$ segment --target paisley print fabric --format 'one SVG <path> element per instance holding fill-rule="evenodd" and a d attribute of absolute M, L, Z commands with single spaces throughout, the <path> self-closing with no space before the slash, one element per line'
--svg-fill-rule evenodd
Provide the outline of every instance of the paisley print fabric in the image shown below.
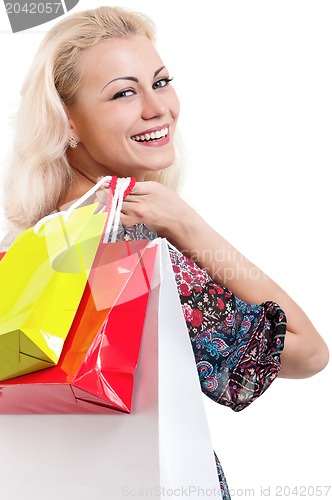
<path fill-rule="evenodd" d="M 244 302 L 233 295 L 231 291 L 215 283 L 206 272 L 173 248 L 169 250 L 183 311 L 195 356 L 202 389 L 205 394 L 215 401 L 231 408 L 235 411 L 240 411 L 249 405 L 266 390 L 280 372 L 280 355 L 284 346 L 284 339 L 286 331 L 286 321 L 285 314 L 275 302 L 265 302 L 259 306 L 255 304 Z"/>
<path fill-rule="evenodd" d="M 219 478 L 220 492 L 222 500 L 231 500 L 231 498 L 228 487 L 226 479 L 222 468 L 218 458 L 216 454 L 214 453 L 215 458 L 216 462 L 218 477 Z"/>
<path fill-rule="evenodd" d="M 117 241 L 130 241 L 134 240 L 147 239 L 152 240 L 157 238 L 157 234 L 146 226 L 145 224 L 136 224 L 136 225 L 125 227 L 120 224 L 117 234 Z"/>

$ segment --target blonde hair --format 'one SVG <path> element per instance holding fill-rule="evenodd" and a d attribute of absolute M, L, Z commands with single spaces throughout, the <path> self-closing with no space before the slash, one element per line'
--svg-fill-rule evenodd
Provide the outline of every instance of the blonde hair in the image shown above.
<path fill-rule="evenodd" d="M 13 154 L 5 180 L 4 201 L 5 215 L 10 222 L 19 228 L 24 229 L 33 225 L 44 216 L 54 211 L 61 196 L 66 193 L 73 180 L 73 171 L 68 162 L 66 154 L 69 126 L 66 107 L 75 103 L 75 97 L 81 78 L 76 69 L 79 58 L 83 50 L 105 39 L 141 34 L 145 35 L 154 43 L 154 27 L 150 19 L 141 14 L 114 7 L 100 7 L 70 15 L 55 25 L 44 38 L 36 54 L 21 91 L 21 102 L 16 118 L 16 136 L 13 146 Z M 147 180 L 155 180 L 164 184 L 173 190 L 177 189 L 179 174 L 177 162 L 166 170 L 147 175 Z"/>

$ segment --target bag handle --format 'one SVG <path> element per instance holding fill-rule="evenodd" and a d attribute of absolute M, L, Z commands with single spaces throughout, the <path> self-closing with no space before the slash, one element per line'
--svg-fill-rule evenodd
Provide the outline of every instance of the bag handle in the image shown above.
<path fill-rule="evenodd" d="M 101 179 L 88 191 L 80 198 L 73 203 L 67 210 L 54 213 L 46 216 L 36 223 L 33 229 L 35 234 L 37 234 L 43 225 L 48 221 L 62 216 L 65 222 L 67 221 L 73 211 L 77 209 L 103 185 L 107 182 L 110 183 L 110 190 L 106 205 L 102 211 L 106 210 L 109 214 L 106 222 L 104 235 L 103 239 L 103 243 L 108 243 L 111 234 L 111 242 L 116 242 L 117 232 L 119 227 L 122 205 L 125 198 L 134 187 L 136 180 L 130 177 L 124 178 L 118 178 L 115 176 L 106 176 Z"/>
<path fill-rule="evenodd" d="M 105 210 L 109 213 L 105 228 L 103 243 L 107 243 L 109 241 L 113 244 L 116 240 L 119 226 L 122 207 L 123 201 L 135 184 L 135 180 L 129 177 L 127 178 L 118 178 L 116 184 L 114 194 L 110 201 L 110 195 L 106 204 Z M 113 192 L 110 188 L 110 194 Z"/>

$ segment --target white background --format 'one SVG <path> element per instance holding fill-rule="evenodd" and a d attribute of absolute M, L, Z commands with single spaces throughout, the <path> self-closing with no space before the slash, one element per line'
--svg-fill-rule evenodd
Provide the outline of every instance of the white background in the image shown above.
<path fill-rule="evenodd" d="M 332 348 L 330 328 L 332 306 L 329 234 L 331 230 L 331 184 L 328 180 L 332 164 L 332 3 L 328 0 L 248 0 L 191 2 L 138 0 L 118 0 L 115 4 L 144 12 L 157 24 L 159 50 L 174 77 L 174 83 L 182 104 L 182 114 L 179 126 L 184 145 L 187 173 L 183 195 L 214 227 L 283 287 L 303 308 Z M 309 380 L 277 380 L 267 392 L 249 408 L 237 414 L 206 399 L 206 405 L 214 446 L 223 465 L 234 498 L 289 498 L 289 488 L 297 487 L 302 497 L 312 497 L 313 489 L 300 487 L 332 485 L 331 462 L 331 366 Z M 21 33 L 12 34 L 3 7 L 0 17 L 0 46 L 1 68 L 0 90 L 1 166 L 5 163 L 11 135 L 10 118 L 15 109 L 22 80 L 43 34 L 52 23 Z M 74 11 L 97 6 L 92 0 L 81 0 Z M 332 487 L 327 497 L 332 498 Z"/>

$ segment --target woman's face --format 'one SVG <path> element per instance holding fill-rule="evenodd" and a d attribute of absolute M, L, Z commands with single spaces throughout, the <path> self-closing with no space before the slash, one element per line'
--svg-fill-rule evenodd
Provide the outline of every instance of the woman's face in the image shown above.
<path fill-rule="evenodd" d="M 72 129 L 71 131 L 79 143 L 77 149 L 71 152 L 70 161 L 79 169 L 80 165 L 84 165 L 84 169 L 96 177 L 111 173 L 120 176 L 135 176 L 139 181 L 143 179 L 146 172 L 163 169 L 171 165 L 175 158 L 173 139 L 179 111 L 179 104 L 177 96 L 169 80 L 169 74 L 151 41 L 146 36 L 137 35 L 129 37 L 125 37 L 103 41 L 83 52 L 78 64 L 78 69 L 84 77 L 78 90 L 75 106 L 69 108 L 69 116 Z"/>

